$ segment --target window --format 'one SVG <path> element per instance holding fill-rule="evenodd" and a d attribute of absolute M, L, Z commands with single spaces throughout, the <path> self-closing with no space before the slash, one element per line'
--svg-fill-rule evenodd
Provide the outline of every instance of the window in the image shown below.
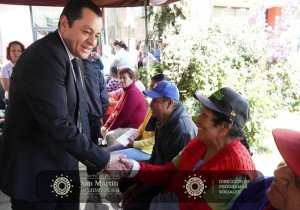
<path fill-rule="evenodd" d="M 59 18 L 63 8 L 61 7 L 48 7 L 36 6 L 32 6 L 31 8 L 33 31 L 34 40 L 40 39 L 49 33 L 56 30 L 58 26 Z"/>

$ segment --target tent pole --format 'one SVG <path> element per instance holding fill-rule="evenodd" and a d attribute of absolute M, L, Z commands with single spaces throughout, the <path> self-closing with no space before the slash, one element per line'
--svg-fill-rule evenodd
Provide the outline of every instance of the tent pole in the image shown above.
<path fill-rule="evenodd" d="M 144 0 L 144 4 L 145 16 L 145 41 L 147 47 L 148 45 L 148 41 L 149 43 L 148 36 L 148 9 L 147 11 L 148 1 L 150 0 Z"/>
<path fill-rule="evenodd" d="M 148 32 L 148 13 L 147 9 L 148 3 L 149 0 L 144 0 L 145 17 L 145 41 L 146 55 L 147 53 L 147 56 L 150 51 L 149 41 Z M 146 67 L 146 71 L 148 75 L 150 72 L 149 57 L 148 55 L 147 57 L 148 61 Z"/>
<path fill-rule="evenodd" d="M 32 27 L 33 41 L 36 41 L 37 39 L 37 33 L 35 29 L 34 23 L 33 16 L 32 6 L 29 6 L 30 15 L 30 19 Z"/>

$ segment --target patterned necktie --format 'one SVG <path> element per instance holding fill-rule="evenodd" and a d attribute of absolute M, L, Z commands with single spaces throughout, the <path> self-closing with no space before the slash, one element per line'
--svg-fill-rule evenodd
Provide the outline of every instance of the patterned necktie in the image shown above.
<path fill-rule="evenodd" d="M 90 137 L 90 131 L 88 117 L 86 108 L 87 102 L 85 98 L 84 86 L 83 81 L 81 75 L 79 59 L 75 58 L 72 61 L 74 72 L 76 79 L 76 86 L 78 94 L 78 98 L 79 100 L 78 105 L 79 109 L 78 110 L 77 125 L 81 132 L 85 134 L 89 137 Z"/>

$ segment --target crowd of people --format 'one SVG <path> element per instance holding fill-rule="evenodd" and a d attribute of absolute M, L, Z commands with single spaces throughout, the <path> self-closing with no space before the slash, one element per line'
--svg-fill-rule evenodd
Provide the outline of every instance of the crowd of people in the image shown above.
<path fill-rule="evenodd" d="M 11 41 L 7 48 L 7 59 L 9 63 L 2 68 L 0 75 L 1 83 L 5 92 L 5 118 L 0 151 L 0 190 L 11 197 L 12 210 L 67 209 L 79 209 L 80 187 L 79 161 L 85 164 L 91 189 L 101 187 L 97 184 L 103 171 L 118 180 L 118 186 L 122 196 L 120 207 L 127 210 L 140 209 L 233 209 L 275 209 L 294 210 L 298 209 L 300 192 L 300 165 L 297 160 L 300 149 L 300 132 L 283 129 L 272 130 L 277 147 L 285 162 L 278 165 L 273 177 L 267 178 L 261 177 L 256 170 L 243 129 L 250 119 L 251 112 L 248 100 L 237 90 L 225 86 L 217 90 L 208 97 L 199 90 L 192 94 L 200 107 L 200 113 L 194 122 L 180 99 L 180 92 L 176 85 L 164 74 L 153 75 L 147 89 L 139 79 L 138 69 L 161 60 L 161 46 L 153 55 L 148 52 L 144 43 L 140 43 L 138 56 L 136 60 L 131 59 L 125 43 L 117 40 L 112 44 L 116 53 L 109 66 L 109 75 L 104 75 L 103 70 L 107 68 L 96 49 L 97 41 L 101 33 L 102 10 L 89 0 L 74 0 L 67 3 L 60 16 L 58 30 L 35 42 L 27 48 L 19 41 Z M 66 190 L 69 182 L 62 182 L 54 190 L 52 181 L 71 179 L 73 191 L 68 190 L 65 195 L 61 190 Z"/>

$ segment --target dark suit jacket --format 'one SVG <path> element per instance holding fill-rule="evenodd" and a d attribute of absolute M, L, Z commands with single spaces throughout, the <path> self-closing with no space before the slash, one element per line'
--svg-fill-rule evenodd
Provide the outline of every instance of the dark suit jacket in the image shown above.
<path fill-rule="evenodd" d="M 32 201 L 38 200 L 36 193 L 35 179 L 40 172 L 47 170 L 78 170 L 78 160 L 90 167 L 101 169 L 105 167 L 109 161 L 110 155 L 89 140 L 86 135 L 80 133 L 75 123 L 76 122 L 78 101 L 74 78 L 71 67 L 71 63 L 69 59 L 66 51 L 57 31 L 37 41 L 27 48 L 22 54 L 15 67 L 11 78 L 10 91 L 10 103 L 6 115 L 3 136 L 3 145 L 0 155 L 0 189 L 6 194 L 15 199 L 29 200 Z"/>

